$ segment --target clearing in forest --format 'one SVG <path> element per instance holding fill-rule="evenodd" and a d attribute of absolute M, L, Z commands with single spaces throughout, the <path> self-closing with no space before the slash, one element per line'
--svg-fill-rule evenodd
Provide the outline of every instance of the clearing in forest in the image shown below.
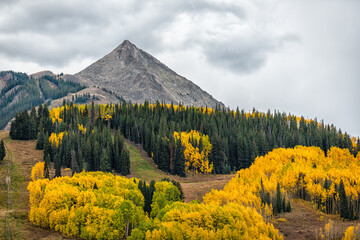
<path fill-rule="evenodd" d="M 185 202 L 189 202 L 193 200 L 197 200 L 202 201 L 202 198 L 206 193 L 211 191 L 211 189 L 222 189 L 231 178 L 235 176 L 235 174 L 216 174 L 218 175 L 210 174 L 197 174 L 193 172 L 188 172 L 185 178 L 165 173 L 158 169 L 152 158 L 148 157 L 146 153 L 140 145 L 137 145 L 129 141 L 126 141 L 126 145 L 129 151 L 130 155 L 130 170 L 131 174 L 126 177 L 130 178 L 135 177 L 149 182 L 152 180 L 159 181 L 166 177 L 180 182 L 184 192 L 185 198 Z"/>

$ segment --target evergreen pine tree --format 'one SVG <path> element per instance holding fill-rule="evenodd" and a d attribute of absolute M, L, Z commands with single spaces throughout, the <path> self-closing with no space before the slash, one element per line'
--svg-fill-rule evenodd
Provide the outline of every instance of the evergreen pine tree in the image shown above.
<path fill-rule="evenodd" d="M 3 138 L 0 143 L 0 162 L 5 158 L 6 154 L 5 146 L 4 143 Z"/>
<path fill-rule="evenodd" d="M 55 156 L 54 160 L 55 176 L 56 177 L 61 177 L 61 160 L 60 155 L 58 152 Z"/>
<path fill-rule="evenodd" d="M 290 201 L 288 201 L 286 207 L 286 212 L 291 212 L 291 206 Z"/>
<path fill-rule="evenodd" d="M 51 160 L 50 159 L 50 154 L 46 154 L 45 156 L 44 154 L 44 162 L 45 160 L 44 169 L 44 177 L 49 179 L 50 177 L 50 172 L 49 174 Z"/>
<path fill-rule="evenodd" d="M 125 176 L 129 174 L 130 174 L 130 157 L 129 152 L 124 145 L 120 155 L 122 165 L 121 166 L 121 173 L 124 177 Z"/>
<path fill-rule="evenodd" d="M 172 172 L 172 174 L 181 176 L 182 177 L 186 177 L 185 170 L 185 160 L 184 151 L 184 147 L 181 143 L 181 139 L 177 139 L 175 148 L 174 161 Z"/>
<path fill-rule="evenodd" d="M 33 106 L 30 112 L 30 117 L 36 124 L 37 120 L 37 115 L 35 107 Z"/>
<path fill-rule="evenodd" d="M 280 185 L 278 181 L 276 191 L 276 195 L 274 207 L 275 208 L 274 210 L 275 214 L 280 213 L 281 213 L 283 208 L 282 205 L 282 199 Z"/>
<path fill-rule="evenodd" d="M 214 169 L 214 173 L 219 174 L 223 173 L 224 161 L 225 154 L 222 145 L 221 141 L 218 135 L 216 134 L 215 134 L 211 142 L 212 142 L 212 147 L 209 159 L 210 163 L 213 163 Z"/>
<path fill-rule="evenodd" d="M 80 172 L 76 158 L 76 153 L 74 149 L 73 148 L 70 152 L 71 158 L 71 163 L 72 175 L 76 174 L 74 173 L 78 173 Z"/>
<path fill-rule="evenodd" d="M 282 212 L 286 212 L 286 203 L 285 196 L 283 196 L 282 207 Z"/>
<path fill-rule="evenodd" d="M 340 217 L 345 219 L 349 219 L 350 216 L 349 211 L 348 200 L 346 194 L 344 184 L 342 179 L 340 182 L 339 188 L 340 206 Z"/>
<path fill-rule="evenodd" d="M 102 150 L 100 145 L 99 145 L 98 141 L 95 141 L 94 144 L 94 171 L 100 171 L 100 159 Z"/>
<path fill-rule="evenodd" d="M 44 148 L 44 141 L 45 139 L 44 134 L 41 130 L 38 134 L 38 137 L 36 145 L 36 149 L 39 150 L 43 150 Z"/>
<path fill-rule="evenodd" d="M 101 155 L 100 162 L 100 171 L 106 172 L 110 172 L 111 170 L 111 165 L 109 157 L 109 155 L 106 151 L 105 149 L 104 149 Z"/>

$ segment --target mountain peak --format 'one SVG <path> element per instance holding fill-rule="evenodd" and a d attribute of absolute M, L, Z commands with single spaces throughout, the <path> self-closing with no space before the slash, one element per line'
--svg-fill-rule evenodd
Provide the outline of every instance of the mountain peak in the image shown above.
<path fill-rule="evenodd" d="M 130 49 L 136 49 L 138 50 L 137 46 L 128 40 L 124 40 L 115 50 Z"/>
<path fill-rule="evenodd" d="M 121 45 L 125 46 L 123 45 L 128 45 L 135 46 L 135 44 L 134 44 L 128 40 L 124 40 Z"/>
<path fill-rule="evenodd" d="M 96 85 L 110 89 L 123 98 L 128 101 L 142 103 L 146 100 L 153 102 L 158 101 L 168 103 L 172 102 L 176 104 L 180 103 L 187 105 L 215 107 L 219 102 L 195 84 L 171 70 L 157 59 L 144 51 L 140 49 L 128 40 L 124 40 L 121 44 L 110 53 L 75 75 L 81 82 L 90 85 Z"/>

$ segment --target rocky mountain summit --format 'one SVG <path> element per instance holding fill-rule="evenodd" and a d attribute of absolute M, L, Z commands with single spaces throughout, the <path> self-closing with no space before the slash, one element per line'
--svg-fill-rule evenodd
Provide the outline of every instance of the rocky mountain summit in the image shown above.
<path fill-rule="evenodd" d="M 73 76 L 81 83 L 90 86 L 99 86 L 110 90 L 121 96 L 127 101 L 142 103 L 146 100 L 153 102 L 159 101 L 168 103 L 172 102 L 175 104 L 181 103 L 185 105 L 203 106 L 214 107 L 218 104 L 223 105 L 194 83 L 179 75 L 173 71 L 154 57 L 138 48 L 134 44 L 127 40 L 125 41 L 108 54 L 80 72 Z"/>

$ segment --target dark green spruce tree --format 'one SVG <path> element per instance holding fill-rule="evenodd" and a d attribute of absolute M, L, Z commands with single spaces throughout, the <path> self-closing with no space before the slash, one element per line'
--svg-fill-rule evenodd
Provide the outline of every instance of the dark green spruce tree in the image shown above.
<path fill-rule="evenodd" d="M 42 150 L 44 149 L 44 145 L 45 137 L 43 132 L 41 130 L 38 134 L 38 137 L 36 145 L 36 149 L 38 150 Z"/>
<path fill-rule="evenodd" d="M 3 138 L 0 143 L 0 162 L 5 158 L 6 154 L 5 146 L 4 143 Z"/>
<path fill-rule="evenodd" d="M 186 177 L 185 170 L 185 160 L 184 151 L 184 147 L 181 143 L 181 139 L 180 138 L 176 140 L 176 141 L 173 166 L 172 173 L 174 175 L 178 175 L 182 177 Z"/>
<path fill-rule="evenodd" d="M 340 182 L 339 188 L 340 206 L 340 217 L 346 219 L 350 219 L 350 214 L 349 210 L 348 201 L 346 194 L 344 184 L 342 179 Z"/>
<path fill-rule="evenodd" d="M 280 213 L 283 211 L 283 200 L 281 194 L 280 184 L 278 183 L 277 182 L 276 194 L 274 208 L 274 212 L 275 214 Z"/>

